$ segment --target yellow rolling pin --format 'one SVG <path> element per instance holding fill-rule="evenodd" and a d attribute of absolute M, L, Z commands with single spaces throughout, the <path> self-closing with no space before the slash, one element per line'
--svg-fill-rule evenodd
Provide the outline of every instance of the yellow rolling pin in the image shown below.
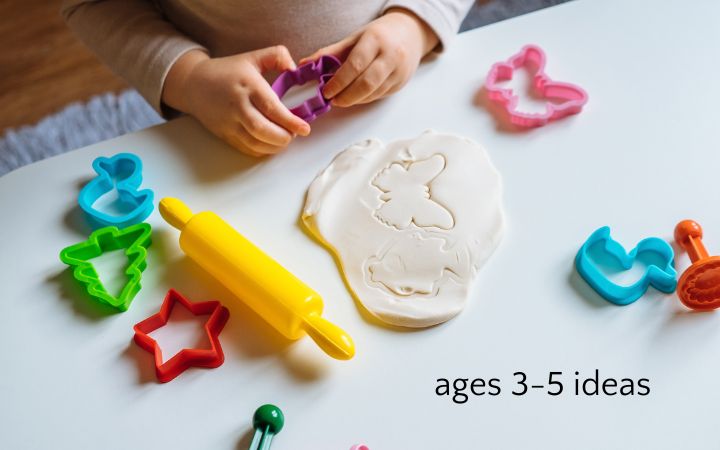
<path fill-rule="evenodd" d="M 162 217 L 172 226 L 180 230 L 180 248 L 192 259 L 212 275 L 286 338 L 296 340 L 307 334 L 331 357 L 344 360 L 351 359 L 355 354 L 354 344 L 350 336 L 337 326 L 322 318 L 323 302 L 319 295 L 244 237 L 213 212 L 206 211 L 195 214 L 180 200 L 173 198 L 165 198 L 160 201 L 159 208 Z"/>

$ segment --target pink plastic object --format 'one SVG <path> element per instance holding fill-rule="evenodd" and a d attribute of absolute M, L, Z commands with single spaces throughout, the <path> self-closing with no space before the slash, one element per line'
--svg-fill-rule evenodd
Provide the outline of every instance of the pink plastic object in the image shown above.
<path fill-rule="evenodd" d="M 485 86 L 489 99 L 502 107 L 508 115 L 510 122 L 517 126 L 530 128 L 542 126 L 553 120 L 559 119 L 568 115 L 579 113 L 588 100 L 588 96 L 585 90 L 575 84 L 553 81 L 545 72 L 546 55 L 542 49 L 534 45 L 526 45 L 521 51 L 506 61 L 495 63 L 491 68 L 486 78 Z M 519 98 L 511 89 L 501 87 L 499 84 L 512 79 L 514 71 L 525 66 L 532 75 L 532 87 L 538 95 L 548 100 L 546 111 L 539 113 L 532 113 L 522 112 L 517 109 Z"/>
<path fill-rule="evenodd" d="M 369 447 L 368 447 L 364 445 L 354 445 L 349 449 L 352 450 L 369 450 Z"/>

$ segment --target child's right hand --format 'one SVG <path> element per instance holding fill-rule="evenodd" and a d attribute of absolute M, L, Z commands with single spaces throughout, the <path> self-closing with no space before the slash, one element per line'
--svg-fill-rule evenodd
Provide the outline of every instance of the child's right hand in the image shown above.
<path fill-rule="evenodd" d="M 181 56 L 171 68 L 164 83 L 162 98 L 164 104 L 195 117 L 209 130 L 232 146 L 245 153 L 255 156 L 260 156 L 278 153 L 288 145 L 296 135 L 307 136 L 310 132 L 310 125 L 290 112 L 278 98 L 262 75 L 264 71 L 295 69 L 295 64 L 285 46 L 276 46 L 223 58 L 210 58 L 204 51 L 192 50 Z"/>

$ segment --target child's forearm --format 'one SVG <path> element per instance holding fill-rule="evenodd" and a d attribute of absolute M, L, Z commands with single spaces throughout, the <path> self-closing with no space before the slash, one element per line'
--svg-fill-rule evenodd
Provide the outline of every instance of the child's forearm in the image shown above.
<path fill-rule="evenodd" d="M 178 111 L 190 113 L 192 109 L 188 103 L 187 87 L 189 78 L 193 69 L 198 63 L 210 58 L 204 51 L 198 50 L 190 50 L 178 58 L 169 70 L 164 82 L 161 99 L 162 103 Z"/>
<path fill-rule="evenodd" d="M 422 41 L 422 52 L 423 56 L 431 52 L 435 48 L 436 48 L 439 42 L 439 37 L 428 24 L 414 13 L 404 8 L 397 8 L 396 7 L 385 10 L 385 14 L 399 13 L 406 15 L 408 19 L 413 21 L 421 31 Z"/>
<path fill-rule="evenodd" d="M 440 46 L 446 45 L 457 32 L 462 21 L 474 3 L 474 0 L 389 0 L 386 4 L 384 10 L 403 9 L 410 11 L 427 25 L 434 32 L 438 39 Z"/>
<path fill-rule="evenodd" d="M 204 48 L 180 32 L 171 24 L 163 19 L 158 10 L 148 0 L 103 0 L 99 1 L 79 0 L 65 0 L 61 11 L 67 23 L 84 43 L 106 64 L 116 73 L 123 77 L 141 93 L 156 110 L 160 111 L 162 90 L 166 75 L 175 61 L 190 50 Z"/>

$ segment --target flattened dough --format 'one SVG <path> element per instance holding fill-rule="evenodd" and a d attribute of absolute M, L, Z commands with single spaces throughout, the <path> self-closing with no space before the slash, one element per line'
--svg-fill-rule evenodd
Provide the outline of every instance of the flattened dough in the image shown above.
<path fill-rule="evenodd" d="M 481 145 L 461 137 L 428 131 L 414 139 L 398 141 L 386 145 L 374 139 L 355 144 L 340 153 L 309 187 L 302 217 L 304 225 L 339 258 L 346 279 L 355 297 L 371 313 L 384 322 L 404 327 L 428 327 L 448 320 L 460 313 L 466 303 L 473 278 L 500 242 L 504 229 L 500 177 Z"/>

